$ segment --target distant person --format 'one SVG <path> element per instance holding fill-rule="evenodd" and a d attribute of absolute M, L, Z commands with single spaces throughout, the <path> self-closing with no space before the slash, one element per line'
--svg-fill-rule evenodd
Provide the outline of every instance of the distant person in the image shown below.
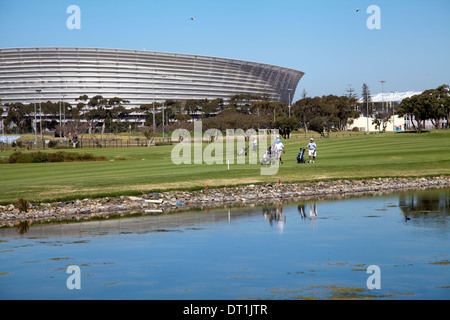
<path fill-rule="evenodd" d="M 254 137 L 253 142 L 253 152 L 256 153 L 257 151 L 257 139 L 258 138 Z"/>
<path fill-rule="evenodd" d="M 275 145 L 275 149 L 277 153 L 277 158 L 279 162 L 279 163 L 283 164 L 283 162 L 281 156 L 281 155 L 284 150 L 284 146 L 280 139 L 279 139 L 277 143 Z"/>
<path fill-rule="evenodd" d="M 281 142 L 280 136 L 278 134 L 277 136 L 273 143 L 276 145 L 278 142 Z"/>
<path fill-rule="evenodd" d="M 312 137 L 306 148 L 309 150 L 309 163 L 311 163 L 311 158 L 313 159 L 312 162 L 313 163 L 315 163 L 316 151 L 317 146 Z"/>

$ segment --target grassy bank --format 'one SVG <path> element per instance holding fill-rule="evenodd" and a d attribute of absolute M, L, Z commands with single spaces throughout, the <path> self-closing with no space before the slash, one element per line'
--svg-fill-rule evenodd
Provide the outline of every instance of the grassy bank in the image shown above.
<path fill-rule="evenodd" d="M 162 146 L 146 148 L 118 148 L 84 149 L 77 151 L 105 157 L 115 161 L 6 164 L 0 164 L 0 203 L 13 203 L 20 197 L 32 202 L 39 202 L 89 197 L 128 195 L 173 189 L 194 189 L 232 185 L 272 182 L 293 182 L 338 179 L 358 179 L 378 177 L 425 176 L 450 175 L 450 130 L 444 131 L 437 130 L 420 134 L 410 133 L 393 133 L 345 136 L 317 140 L 317 160 L 315 164 L 297 164 L 296 157 L 300 146 L 306 146 L 308 139 L 301 135 L 289 140 L 283 140 L 287 151 L 283 156 L 284 164 L 280 166 L 278 173 L 272 176 L 264 176 L 260 174 L 261 164 L 230 164 L 230 171 L 225 163 L 210 165 L 174 165 L 170 157 L 173 146 Z M 0 156 L 7 156 L 12 153 L 2 152 Z"/>

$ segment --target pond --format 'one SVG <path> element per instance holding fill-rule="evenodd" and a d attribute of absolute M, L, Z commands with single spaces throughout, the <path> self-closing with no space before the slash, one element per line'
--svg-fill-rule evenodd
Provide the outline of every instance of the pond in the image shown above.
<path fill-rule="evenodd" d="M 0 230 L 0 299 L 149 299 L 153 300 L 318 299 L 450 299 L 450 244 L 449 240 L 450 208 L 450 189 L 440 189 L 335 200 L 312 201 L 240 208 L 208 209 L 187 212 L 65 224 L 26 226 Z"/>

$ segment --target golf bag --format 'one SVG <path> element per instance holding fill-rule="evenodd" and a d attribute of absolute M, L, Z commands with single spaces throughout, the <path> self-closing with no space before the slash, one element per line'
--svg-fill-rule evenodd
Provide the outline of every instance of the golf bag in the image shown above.
<path fill-rule="evenodd" d="M 277 160 L 276 158 L 276 154 L 277 154 L 275 150 L 275 146 L 269 146 L 269 147 L 264 154 L 261 161 L 261 165 L 265 165 L 270 163 L 275 164 Z"/>
<path fill-rule="evenodd" d="M 297 162 L 300 163 L 306 163 L 306 161 L 304 157 L 305 148 L 304 150 L 304 148 L 300 148 L 300 150 L 297 156 Z"/>
<path fill-rule="evenodd" d="M 243 156 L 245 155 L 246 157 L 247 153 L 246 151 L 249 147 L 248 146 L 247 147 L 243 147 L 242 149 L 238 151 L 237 156 Z"/>

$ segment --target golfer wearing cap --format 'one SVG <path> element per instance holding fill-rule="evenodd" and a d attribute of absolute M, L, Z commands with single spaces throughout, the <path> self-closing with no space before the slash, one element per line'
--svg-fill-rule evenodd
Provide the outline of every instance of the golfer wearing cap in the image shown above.
<path fill-rule="evenodd" d="M 309 163 L 311 163 L 311 157 L 313 157 L 312 163 L 315 163 L 316 151 L 317 146 L 313 138 L 311 138 L 309 144 L 307 145 L 307 149 L 309 149 Z"/>

